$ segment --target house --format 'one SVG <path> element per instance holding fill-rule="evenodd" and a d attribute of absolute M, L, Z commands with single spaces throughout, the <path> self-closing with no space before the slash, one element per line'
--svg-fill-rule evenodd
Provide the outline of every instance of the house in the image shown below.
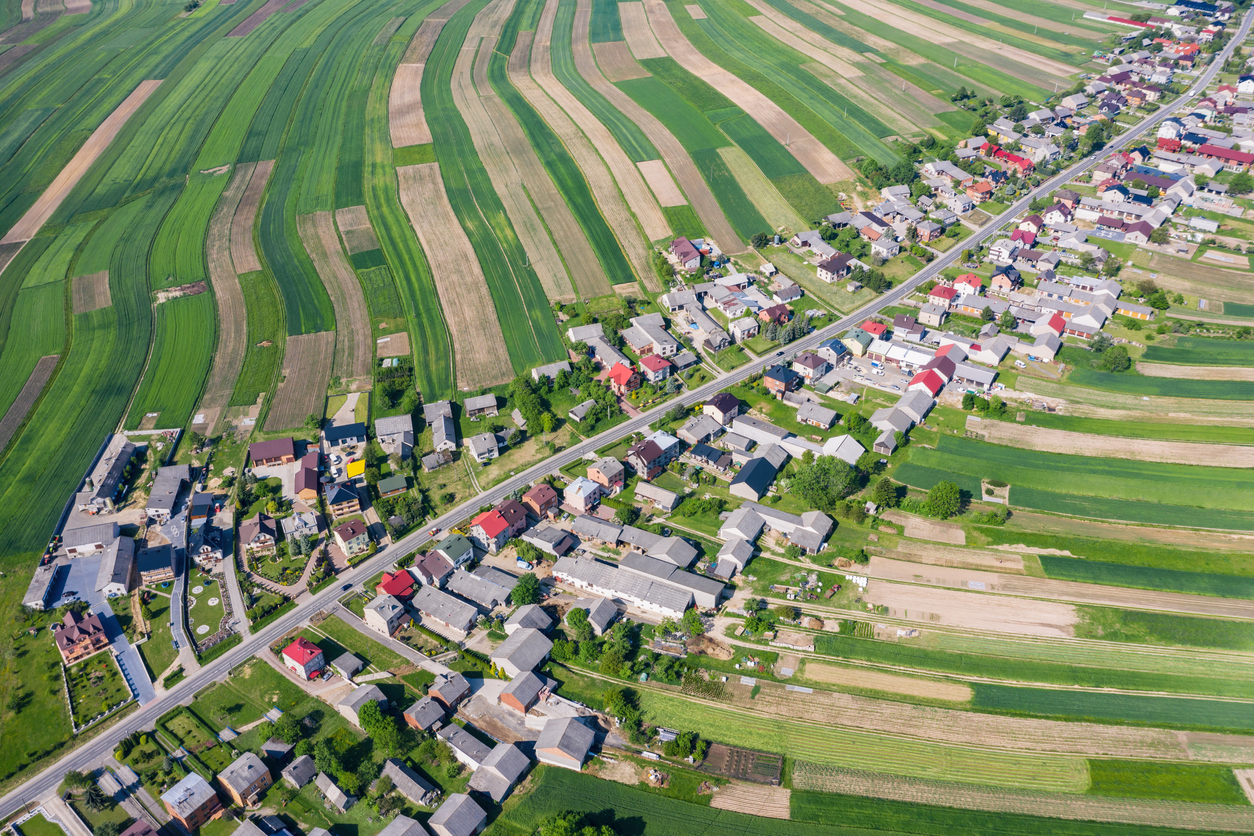
<path fill-rule="evenodd" d="M 638 499 L 645 501 L 664 512 L 671 512 L 678 506 L 680 499 L 677 494 L 648 483 L 642 483 L 636 486 L 635 494 Z"/>
<path fill-rule="evenodd" d="M 481 464 L 485 464 L 499 456 L 500 441 L 495 433 L 481 433 L 464 440 L 464 445 L 470 452 L 473 458 Z"/>
<path fill-rule="evenodd" d="M 383 594 L 376 597 L 366 604 L 364 611 L 363 621 L 367 627 L 385 636 L 390 636 L 407 621 L 408 617 L 405 606 L 400 600 L 390 595 Z"/>
<path fill-rule="evenodd" d="M 281 776 L 289 785 L 298 790 L 302 788 L 312 780 L 318 772 L 313 758 L 308 755 L 303 755 L 297 758 L 282 771 Z"/>
<path fill-rule="evenodd" d="M 1002 238 L 990 246 L 988 257 L 991 261 L 1001 264 L 1008 264 L 1014 261 L 1015 256 L 1022 247 L 1019 241 L 1012 239 Z"/>
<path fill-rule="evenodd" d="M 249 460 L 254 467 L 296 462 L 295 443 L 291 437 L 253 443 L 249 448 Z"/>
<path fill-rule="evenodd" d="M 669 358 L 679 352 L 680 343 L 666 331 L 664 318 L 659 312 L 631 318 L 632 327 L 623 332 L 623 337 L 640 356 L 654 354 Z"/>
<path fill-rule="evenodd" d="M 347 794 L 325 773 L 319 772 L 314 780 L 314 784 L 328 803 L 341 813 L 345 812 L 355 803 L 356 798 Z"/>
<path fill-rule="evenodd" d="M 599 502 L 604 490 L 602 486 L 591 479 L 582 476 L 577 478 L 567 485 L 563 491 L 564 501 L 563 506 L 575 514 L 585 514 L 590 512 Z"/>
<path fill-rule="evenodd" d="M 732 494 L 747 499 L 758 500 L 768 492 L 775 479 L 779 468 L 764 456 L 759 456 L 748 461 L 737 473 L 729 485 L 729 489 Z"/>
<path fill-rule="evenodd" d="M 531 375 L 534 382 L 539 382 L 541 378 L 555 380 L 561 372 L 570 373 L 571 367 L 568 361 L 563 360 L 554 363 L 536 367 L 531 370 Z"/>
<path fill-rule="evenodd" d="M 666 584 L 630 570 L 616 563 L 612 564 L 585 557 L 566 556 L 558 560 L 553 567 L 553 577 L 563 584 L 604 597 L 621 599 L 629 605 L 667 617 L 680 618 L 693 601 L 692 591 Z"/>
<path fill-rule="evenodd" d="M 312 503 L 317 499 L 320 485 L 319 472 L 319 454 L 317 450 L 312 450 L 299 460 L 298 468 L 295 474 L 293 488 L 296 496 L 303 501 Z"/>
<path fill-rule="evenodd" d="M 508 707 L 524 715 L 535 705 L 542 700 L 549 690 L 548 681 L 533 671 L 529 671 L 514 679 L 502 689 L 498 700 L 501 705 Z"/>
<path fill-rule="evenodd" d="M 429 836 L 428 831 L 415 820 L 404 815 L 396 815 L 388 825 L 381 832 L 377 836 Z M 308 836 L 328 836 L 326 831 L 319 832 L 320 828 L 316 828 Z"/>
<path fill-rule="evenodd" d="M 284 666 L 292 671 L 305 680 L 311 679 L 325 667 L 325 658 L 322 650 L 316 645 L 304 637 L 298 637 L 283 650 L 282 655 Z"/>
<path fill-rule="evenodd" d="M 701 254 L 689 239 L 681 237 L 676 239 L 671 243 L 669 248 L 680 268 L 690 273 L 698 272 L 701 265 Z"/>
<path fill-rule="evenodd" d="M 383 478 L 378 481 L 375 486 L 381 498 L 384 498 L 397 495 L 404 493 L 408 490 L 408 485 L 406 477 L 400 473 L 394 473 L 394 474 Z"/>
<path fill-rule="evenodd" d="M 816 267 L 817 277 L 830 284 L 846 278 L 851 274 L 856 262 L 852 255 L 844 253 L 837 253 L 837 255 L 819 262 Z"/>
<path fill-rule="evenodd" d="M 409 571 L 416 576 L 423 584 L 439 587 L 452 572 L 454 568 L 453 563 L 434 550 L 418 555 Z"/>
<path fill-rule="evenodd" d="M 275 555 L 277 547 L 277 527 L 274 519 L 263 513 L 259 512 L 257 516 L 241 524 L 239 530 L 239 543 L 246 555 L 257 556 Z"/>
<path fill-rule="evenodd" d="M 145 511 L 147 515 L 161 522 L 168 521 L 175 507 L 182 488 L 191 481 L 191 469 L 189 465 L 171 465 L 159 468 L 151 488 Z"/>
<path fill-rule="evenodd" d="M 923 306 L 920 310 L 919 317 L 919 321 L 928 327 L 938 328 L 942 327 L 945 320 L 948 316 L 948 311 L 944 305 L 930 303 Z"/>
<path fill-rule="evenodd" d="M 95 591 L 103 593 L 108 599 L 126 595 L 132 590 L 135 571 L 135 540 L 129 537 L 120 537 L 108 546 L 99 567 L 95 584 Z"/>
<path fill-rule="evenodd" d="M 545 482 L 539 482 L 524 493 L 521 501 L 528 511 L 539 519 L 544 519 L 554 516 L 561 503 L 561 498 L 553 487 Z"/>
<path fill-rule="evenodd" d="M 120 536 L 120 528 L 116 522 L 109 523 L 98 523 L 67 530 L 62 533 L 61 544 L 67 556 L 73 558 L 102 552 Z"/>
<path fill-rule="evenodd" d="M 197 492 L 192 494 L 188 508 L 187 517 L 190 525 L 193 529 L 197 529 L 204 525 L 213 514 L 215 505 L 213 494 Z"/>
<path fill-rule="evenodd" d="M 425 696 L 405 710 L 402 716 L 407 725 L 419 731 L 428 732 L 444 720 L 445 716 L 444 707 L 430 696 Z"/>
<path fill-rule="evenodd" d="M 327 506 L 332 518 L 360 513 L 361 509 L 359 497 L 355 488 L 350 482 L 329 484 L 325 490 L 325 498 Z"/>
<path fill-rule="evenodd" d="M 333 535 L 336 543 L 342 552 L 350 557 L 367 551 L 371 544 L 370 536 L 365 526 L 360 520 L 350 520 L 350 521 L 333 529 Z"/>
<path fill-rule="evenodd" d="M 407 414 L 377 418 L 375 422 L 375 434 L 377 442 L 386 454 L 399 456 L 403 460 L 408 459 L 412 451 L 414 439 L 412 414 Z"/>
<path fill-rule="evenodd" d="M 437 732 L 437 737 L 442 740 L 449 746 L 457 760 L 472 770 L 477 770 L 479 766 L 491 754 L 491 749 L 476 737 L 457 724 L 450 723 L 443 726 Z"/>
<path fill-rule="evenodd" d="M 437 836 L 475 836 L 484 830 L 487 824 L 487 816 L 483 809 L 471 799 L 468 794 L 458 793 L 449 796 L 428 821 L 428 828 Z"/>
<path fill-rule="evenodd" d="M 535 668 L 547 658 L 553 644 L 545 635 L 538 630 L 525 628 L 515 631 L 490 654 L 491 663 L 505 672 L 511 679 Z"/>
<path fill-rule="evenodd" d="M 687 453 L 688 457 L 693 461 L 703 467 L 724 473 L 732 466 L 732 454 L 703 443 L 698 443 L 693 445 Z"/>
<path fill-rule="evenodd" d="M 474 604 L 485 612 L 489 612 L 506 599 L 512 586 L 508 587 L 496 582 L 492 577 L 480 574 L 488 567 L 482 567 L 473 574 L 458 567 L 446 581 L 445 588 L 448 592 Z"/>
<path fill-rule="evenodd" d="M 189 832 L 193 832 L 206 823 L 219 817 L 223 812 L 221 800 L 208 782 L 193 770 L 161 796 L 163 805 L 172 818 L 176 819 Z"/>
<path fill-rule="evenodd" d="M 723 431 L 723 426 L 720 421 L 708 414 L 702 413 L 688 419 L 677 432 L 678 438 L 691 445 L 706 442 Z"/>
<path fill-rule="evenodd" d="M 514 533 L 504 516 L 496 508 L 481 513 L 473 519 L 468 532 L 470 539 L 481 548 L 491 553 L 496 553 L 512 537 Z"/>
<path fill-rule="evenodd" d="M 271 774 L 257 755 L 246 751 L 217 775 L 217 780 L 237 806 L 251 806 L 257 803 L 259 795 L 273 783 Z"/>
<path fill-rule="evenodd" d="M 150 585 L 174 579 L 173 560 L 173 552 L 170 544 L 142 549 L 137 556 L 137 567 L 140 583 L 144 585 Z"/>
<path fill-rule="evenodd" d="M 464 636 L 472 630 L 480 614 L 476 607 L 442 591 L 432 586 L 423 586 L 414 596 L 411 605 L 421 616 L 421 625 L 442 634 L 451 634 L 455 636 Z"/>
<path fill-rule="evenodd" d="M 548 554 L 555 556 L 561 556 L 575 546 L 575 540 L 568 532 L 554 525 L 542 524 L 522 533 L 521 539 Z"/>
<path fill-rule="evenodd" d="M 541 763 L 580 771 L 595 739 L 594 731 L 574 717 L 562 717 L 548 720 L 535 744 L 535 756 Z"/>
<path fill-rule="evenodd" d="M 470 790 L 484 794 L 498 804 L 502 803 L 529 768 L 531 761 L 517 746 L 511 743 L 498 743 L 472 776 L 467 786 Z"/>
<path fill-rule="evenodd" d="M 93 612 L 81 613 L 75 610 L 68 610 L 60 623 L 52 624 L 56 644 L 66 666 L 107 648 L 109 644 L 100 616 Z"/>
<path fill-rule="evenodd" d="M 831 366 L 825 359 L 812 352 L 803 352 L 794 359 L 791 367 L 792 371 L 799 373 L 807 384 L 811 384 L 830 370 Z"/>
<path fill-rule="evenodd" d="M 723 392 L 715 395 L 703 404 L 702 409 L 703 414 L 711 416 L 725 426 L 730 424 L 733 419 L 739 414 L 741 404 L 737 398 L 729 393 Z"/>
<path fill-rule="evenodd" d="M 375 590 L 378 595 L 389 595 L 402 601 L 406 601 L 412 597 L 415 587 L 415 577 L 409 572 L 402 569 L 394 572 L 384 572 L 380 582 L 376 585 Z"/>
<path fill-rule="evenodd" d="M 451 453 L 456 450 L 456 425 L 453 419 L 452 406 L 451 402 L 446 400 L 423 405 L 424 421 L 432 427 L 434 451 L 438 453 Z"/>
<path fill-rule="evenodd" d="M 505 631 L 508 636 L 520 629 L 534 629 L 546 632 L 553 624 L 553 620 L 540 606 L 533 604 L 528 604 L 518 608 L 505 623 Z"/>
<path fill-rule="evenodd" d="M 839 418 L 839 414 L 834 410 L 808 401 L 798 407 L 796 416 L 797 422 L 824 429 L 830 429 Z"/>
<path fill-rule="evenodd" d="M 588 615 L 588 622 L 596 636 L 601 636 L 606 633 L 619 614 L 617 608 L 608 598 L 599 597 L 597 598 L 583 598 L 576 600 L 572 606 L 572 610 L 578 608 L 586 610 Z"/>
<path fill-rule="evenodd" d="M 627 463 L 633 467 L 642 479 L 650 481 L 658 476 L 675 457 L 666 453 L 654 440 L 646 439 L 636 443 L 629 447 L 625 458 Z"/>
<path fill-rule="evenodd" d="M 359 686 L 341 700 L 336 706 L 337 711 L 354 725 L 360 728 L 359 711 L 367 702 L 373 702 L 379 705 L 380 709 L 386 711 L 389 706 L 387 698 L 377 686 L 372 684 Z"/>
<path fill-rule="evenodd" d="M 736 343 L 740 343 L 757 336 L 760 331 L 760 326 L 759 321 L 750 316 L 746 316 L 730 322 L 729 326 L 731 337 Z"/>
<path fill-rule="evenodd" d="M 465 399 L 463 406 L 464 414 L 472 420 L 477 420 L 483 417 L 491 417 L 499 414 L 496 396 L 490 393 Z"/>
<path fill-rule="evenodd" d="M 462 674 L 455 672 L 438 675 L 434 681 L 428 688 L 428 695 L 440 702 L 449 711 L 454 710 L 461 700 L 470 695 L 471 690 L 469 683 Z"/>
<path fill-rule="evenodd" d="M 434 806 L 440 795 L 441 791 L 408 767 L 401 761 L 395 758 L 388 758 L 384 763 L 380 776 L 388 778 L 392 781 L 393 787 L 412 803 L 430 807 Z"/>
<path fill-rule="evenodd" d="M 917 373 L 911 380 L 906 391 L 917 389 L 921 389 L 927 391 L 932 397 L 936 397 L 944 386 L 946 382 L 944 378 L 934 370 L 931 369 Z"/>
<path fill-rule="evenodd" d="M 778 304 L 771 306 L 762 308 L 758 313 L 758 318 L 764 323 L 774 322 L 780 325 L 785 324 L 791 320 L 793 315 L 792 311 L 785 304 Z"/>
<path fill-rule="evenodd" d="M 364 662 L 349 651 L 341 654 L 331 661 L 330 666 L 335 672 L 345 679 L 351 681 L 353 676 L 364 668 Z"/>
<path fill-rule="evenodd" d="M 801 388 L 803 377 L 794 370 L 777 364 L 766 370 L 763 376 L 763 381 L 768 391 L 778 398 L 782 398 L 785 393 Z"/>
<path fill-rule="evenodd" d="M 900 244 L 886 235 L 870 243 L 870 249 L 872 256 L 886 260 L 892 258 L 900 253 Z"/>
<path fill-rule="evenodd" d="M 863 357 L 873 341 L 874 337 L 860 328 L 855 327 L 848 332 L 841 340 L 842 344 L 846 347 L 851 354 L 856 357 Z"/>
<path fill-rule="evenodd" d="M 621 397 L 639 388 L 641 384 L 641 375 L 620 362 L 615 364 L 608 374 L 606 380 L 615 394 Z"/>
<path fill-rule="evenodd" d="M 467 538 L 460 534 L 455 533 L 448 536 L 435 546 L 434 550 L 440 554 L 454 566 L 460 566 L 470 560 L 473 556 L 473 546 Z"/>
<path fill-rule="evenodd" d="M 652 383 L 660 382 L 669 376 L 672 366 L 670 362 L 662 357 L 655 354 L 649 354 L 640 358 L 640 365 L 644 372 L 645 378 Z"/>
<path fill-rule="evenodd" d="M 894 406 L 894 408 L 906 414 L 916 424 L 921 424 L 936 401 L 926 392 L 920 389 L 905 392 Z"/>

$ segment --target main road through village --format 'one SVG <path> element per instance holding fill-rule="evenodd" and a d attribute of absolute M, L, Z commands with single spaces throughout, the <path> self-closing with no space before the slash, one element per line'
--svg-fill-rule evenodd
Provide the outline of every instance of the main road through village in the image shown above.
<path fill-rule="evenodd" d="M 195 671 L 189 670 L 184 681 L 69 753 L 0 798 L 0 817 L 6 817 L 20 807 L 54 792 L 68 771 L 90 769 L 109 755 L 117 741 L 135 731 L 152 727 L 158 717 L 180 703 L 189 703 L 194 693 L 213 682 L 224 680 L 230 670 L 318 612 L 335 604 L 345 584 L 355 585 L 371 577 L 395 559 L 414 551 L 428 539 L 424 530 L 399 540 L 383 553 L 342 573 L 333 586 L 306 600 L 295 609 L 257 633 L 246 636 L 242 644 Z M 1234 36 L 1197 79 L 1185 96 L 1151 114 L 1106 145 L 1101 151 L 1085 158 L 1040 185 L 996 217 L 962 244 L 853 314 L 788 345 L 785 351 L 791 354 L 811 348 L 907 296 L 917 286 L 934 277 L 960 259 L 961 251 L 981 243 L 1018 215 L 1037 197 L 1045 195 L 1092 167 L 1100 158 L 1131 144 L 1165 118 L 1203 92 L 1248 33 L 1254 14 L 1246 14 Z M 644 428 L 678 403 L 689 405 L 702 403 L 717 392 L 769 367 L 777 358 L 772 354 L 718 377 L 714 381 L 572 447 L 482 493 L 441 516 L 431 524 L 445 529 L 461 522 L 484 505 L 492 504 L 592 451 Z"/>

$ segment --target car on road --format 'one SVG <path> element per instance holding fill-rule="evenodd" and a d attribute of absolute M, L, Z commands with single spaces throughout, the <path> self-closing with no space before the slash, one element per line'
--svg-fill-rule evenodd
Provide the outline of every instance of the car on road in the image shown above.
<path fill-rule="evenodd" d="M 892 386 L 891 384 L 891 389 L 898 391 L 900 391 L 900 386 L 893 384 Z"/>
<path fill-rule="evenodd" d="M 352 588 L 352 584 L 350 583 L 343 585 L 341 591 L 346 591 Z"/>
<path fill-rule="evenodd" d="M 433 537 L 442 530 L 438 527 L 433 527 L 435 528 L 430 529 L 428 533 L 429 536 Z"/>

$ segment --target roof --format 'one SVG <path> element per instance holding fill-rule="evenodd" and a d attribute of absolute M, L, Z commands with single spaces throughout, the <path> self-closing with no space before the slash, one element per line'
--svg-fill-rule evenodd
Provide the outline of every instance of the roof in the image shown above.
<path fill-rule="evenodd" d="M 62 545 L 66 547 L 84 546 L 99 543 L 107 544 L 118 538 L 120 529 L 116 521 L 107 523 L 95 523 L 63 531 L 62 536 Z"/>
<path fill-rule="evenodd" d="M 404 815 L 397 815 L 377 836 L 429 836 L 428 831 L 414 819 Z"/>
<path fill-rule="evenodd" d="M 420 728 L 425 730 L 444 720 L 444 707 L 432 697 L 426 695 L 404 711 L 404 715 L 413 718 Z"/>
<path fill-rule="evenodd" d="M 460 672 L 451 671 L 447 674 L 438 675 L 428 689 L 428 694 L 437 695 L 447 698 L 446 701 L 451 702 L 457 697 L 469 691 L 469 683 Z"/>
<path fill-rule="evenodd" d="M 411 602 L 412 606 L 420 612 L 461 631 L 465 631 L 475 624 L 479 611 L 472 605 L 430 586 L 423 586 L 415 595 Z"/>
<path fill-rule="evenodd" d="M 535 702 L 539 694 L 547 685 L 547 680 L 532 671 L 527 671 L 513 680 L 501 690 L 502 696 L 508 694 L 514 696 L 522 706 L 530 706 Z"/>
<path fill-rule="evenodd" d="M 764 457 L 757 457 L 750 460 L 745 464 L 731 481 L 731 486 L 745 484 L 759 496 L 763 495 L 768 491 L 778 472 L 776 467 Z"/>
<path fill-rule="evenodd" d="M 621 363 L 615 363 L 614 367 L 610 371 L 607 378 L 610 382 L 620 386 L 626 385 L 631 379 L 634 374 L 633 370 Z"/>
<path fill-rule="evenodd" d="M 945 384 L 945 380 L 935 370 L 929 369 L 915 375 L 911 380 L 909 385 L 914 386 L 920 383 L 929 392 L 934 396 L 938 394 Z"/>
<path fill-rule="evenodd" d="M 350 804 L 351 798 L 339 786 L 335 784 L 332 778 L 324 773 L 319 772 L 315 779 L 314 783 L 328 801 L 339 809 L 343 810 Z"/>
<path fill-rule="evenodd" d="M 100 591 L 110 584 L 116 584 L 128 589 L 134 563 L 135 541 L 128 537 L 120 537 L 108 546 L 99 567 L 95 589 Z"/>
<path fill-rule="evenodd" d="M 438 730 L 437 735 L 454 749 L 461 752 L 474 762 L 481 763 L 490 753 L 490 748 L 472 734 L 456 724 L 447 724 Z"/>
<path fill-rule="evenodd" d="M 535 746 L 537 752 L 545 751 L 559 753 L 579 762 L 583 762 L 595 739 L 594 731 L 572 716 L 558 719 L 550 719 L 541 731 Z"/>
<path fill-rule="evenodd" d="M 497 407 L 497 400 L 495 395 L 489 393 L 484 395 L 467 398 L 464 402 L 464 406 L 467 411 L 474 411 L 486 409 L 493 409 Z"/>
<path fill-rule="evenodd" d="M 345 697 L 337 704 L 337 708 L 346 708 L 356 714 L 361 707 L 371 700 L 377 703 L 387 703 L 387 698 L 377 686 L 372 684 L 366 684 L 358 687 Z"/>
<path fill-rule="evenodd" d="M 558 497 L 556 491 L 549 483 L 541 482 L 531 488 L 523 494 L 523 498 L 534 502 L 537 506 L 542 507 Z"/>
<path fill-rule="evenodd" d="M 496 664 L 507 662 L 522 671 L 532 670 L 542 662 L 552 649 L 553 643 L 537 629 L 524 628 L 514 632 L 490 654 L 490 659 Z"/>
<path fill-rule="evenodd" d="M 428 821 L 428 826 L 439 836 L 473 836 L 482 829 L 487 819 L 486 813 L 466 793 L 450 794 Z"/>
<path fill-rule="evenodd" d="M 349 540 L 362 535 L 366 534 L 366 529 L 361 520 L 351 520 L 334 529 L 335 534 L 345 540 Z"/>
<path fill-rule="evenodd" d="M 376 585 L 376 590 L 383 595 L 400 597 L 407 596 L 412 593 L 415 583 L 415 579 L 408 571 L 398 570 L 393 573 L 384 572 L 380 583 Z"/>
<path fill-rule="evenodd" d="M 448 560 L 438 553 L 432 551 L 418 555 L 411 569 L 425 580 L 430 579 L 437 582 L 442 579 L 453 570 L 453 565 Z"/>
<path fill-rule="evenodd" d="M 345 652 L 331 661 L 331 666 L 346 676 L 350 677 L 364 667 L 364 662 L 360 659 L 350 652 Z"/>
<path fill-rule="evenodd" d="M 715 395 L 705 402 L 705 405 L 713 407 L 721 413 L 726 414 L 738 410 L 740 406 L 740 401 L 732 394 L 726 392 L 722 392 Z"/>
<path fill-rule="evenodd" d="M 445 587 L 448 591 L 481 607 L 486 611 L 494 608 L 508 597 L 509 589 L 481 576 L 467 572 L 461 568 L 456 568 L 446 581 Z"/>
<path fill-rule="evenodd" d="M 216 797 L 216 793 L 212 787 L 205 779 L 195 772 L 191 772 L 171 788 L 161 795 L 161 799 L 177 814 L 184 817 L 189 816 L 201 807 L 212 798 Z"/>
<path fill-rule="evenodd" d="M 302 667 L 322 653 L 321 649 L 304 637 L 299 637 L 283 650 L 283 655 Z"/>
<path fill-rule="evenodd" d="M 263 773 L 269 775 L 268 771 L 258 756 L 251 752 L 246 752 L 231 763 L 215 777 L 224 784 L 242 795 Z"/>
<path fill-rule="evenodd" d="M 249 459 L 254 462 L 289 456 L 295 458 L 295 444 L 292 438 L 288 437 L 253 443 L 249 447 Z"/>
<path fill-rule="evenodd" d="M 442 554 L 453 563 L 457 563 L 465 554 L 473 549 L 473 544 L 462 534 L 451 534 L 435 545 L 435 550 Z"/>
<path fill-rule="evenodd" d="M 349 483 L 337 483 L 329 485 L 326 489 L 326 500 L 329 505 L 334 506 L 343 503 L 357 500 L 358 496 L 354 487 Z"/>
<path fill-rule="evenodd" d="M 327 442 L 332 443 L 336 443 L 340 441 L 350 439 L 365 438 L 367 435 L 367 429 L 364 423 L 356 422 L 351 424 L 335 425 L 324 428 L 323 435 Z"/>
<path fill-rule="evenodd" d="M 506 622 L 507 632 L 510 627 L 546 630 L 553 625 L 553 619 L 536 604 L 528 604 L 520 607 L 514 612 Z"/>
<path fill-rule="evenodd" d="M 509 743 L 498 743 L 476 771 L 468 783 L 468 788 L 487 795 L 496 803 L 501 803 L 508 794 L 509 790 L 519 781 L 530 765 L 531 761 L 516 745 Z"/>
<path fill-rule="evenodd" d="M 587 610 L 589 621 L 599 633 L 604 633 L 618 615 L 618 610 L 614 603 L 607 598 L 598 597 L 577 599 L 572 607 Z"/>
<path fill-rule="evenodd" d="M 382 436 L 413 431 L 413 423 L 412 414 L 404 413 L 399 415 L 382 417 L 375 419 L 375 430 L 376 436 Z"/>
<path fill-rule="evenodd" d="M 481 528 L 489 539 L 494 539 L 508 529 L 509 525 L 502 514 L 497 509 L 491 509 L 480 514 L 473 519 L 472 526 Z"/>
<path fill-rule="evenodd" d="M 396 474 L 381 479 L 377 482 L 376 487 L 380 494 L 384 494 L 407 489 L 408 485 L 406 477 L 401 474 Z"/>
<path fill-rule="evenodd" d="M 384 763 L 380 776 L 391 779 L 395 788 L 410 801 L 416 804 L 425 804 L 433 799 L 440 791 L 433 785 L 396 758 L 388 758 Z"/>
<path fill-rule="evenodd" d="M 670 362 L 657 355 L 651 354 L 643 356 L 640 360 L 640 364 L 646 369 L 651 372 L 656 372 L 671 366 Z"/>
<path fill-rule="evenodd" d="M 579 558 L 567 556 L 558 560 L 553 567 L 554 574 L 564 576 L 596 588 L 612 592 L 617 597 L 629 598 L 647 602 L 658 608 L 680 612 L 684 611 L 692 602 L 692 595 L 625 569 L 616 564 L 604 563 L 591 558 Z"/>

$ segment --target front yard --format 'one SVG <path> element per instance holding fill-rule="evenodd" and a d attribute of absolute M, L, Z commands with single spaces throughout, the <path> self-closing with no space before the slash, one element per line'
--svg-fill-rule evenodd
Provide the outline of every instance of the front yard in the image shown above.
<path fill-rule="evenodd" d="M 66 672 L 69 688 L 74 721 L 80 727 L 102 714 L 131 698 L 131 693 L 112 655 L 108 652 L 102 652 L 71 666 Z"/>

